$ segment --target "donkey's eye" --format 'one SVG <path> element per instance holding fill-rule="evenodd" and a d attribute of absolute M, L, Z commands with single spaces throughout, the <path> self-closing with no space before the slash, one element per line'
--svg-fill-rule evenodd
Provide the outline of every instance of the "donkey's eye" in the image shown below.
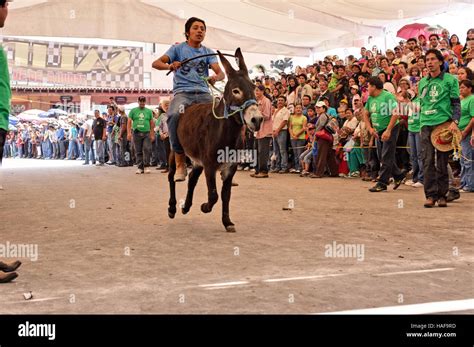
<path fill-rule="evenodd" d="M 232 93 L 235 95 L 239 95 L 241 94 L 241 90 L 237 88 L 233 88 L 235 89 L 232 89 Z"/>

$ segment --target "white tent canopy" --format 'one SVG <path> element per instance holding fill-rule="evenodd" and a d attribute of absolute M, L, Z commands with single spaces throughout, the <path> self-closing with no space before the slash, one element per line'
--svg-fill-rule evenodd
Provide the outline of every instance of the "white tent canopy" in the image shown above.
<path fill-rule="evenodd" d="M 310 56 L 312 51 L 354 46 L 354 42 L 363 37 L 382 37 L 387 26 L 399 25 L 427 16 L 455 10 L 473 11 L 473 0 L 319 0 L 315 1 L 303 0 L 189 0 L 185 1 L 145 0 L 14 0 L 10 7 L 10 16 L 3 35 L 23 36 L 79 37 L 113 39 L 170 44 L 184 40 L 184 23 L 187 17 L 195 16 L 205 20 L 208 28 L 206 46 L 232 51 L 238 46 L 247 52 L 293 56 Z"/>

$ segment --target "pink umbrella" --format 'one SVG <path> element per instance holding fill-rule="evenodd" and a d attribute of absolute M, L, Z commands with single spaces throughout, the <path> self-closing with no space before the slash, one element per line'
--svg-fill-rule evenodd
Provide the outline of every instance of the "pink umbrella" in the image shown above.
<path fill-rule="evenodd" d="M 406 39 L 414 38 L 418 38 L 419 35 L 424 35 L 428 38 L 428 33 L 426 30 L 429 26 L 428 24 L 418 23 L 414 23 L 403 26 L 401 29 L 400 28 L 397 32 L 397 37 L 403 38 Z"/>

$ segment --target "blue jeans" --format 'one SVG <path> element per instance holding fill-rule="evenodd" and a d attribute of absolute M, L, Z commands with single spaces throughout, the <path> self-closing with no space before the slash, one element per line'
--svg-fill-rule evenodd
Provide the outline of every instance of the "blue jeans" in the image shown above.
<path fill-rule="evenodd" d="M 300 162 L 303 162 L 307 164 L 311 164 L 313 157 L 312 148 L 308 149 L 306 149 L 300 156 L 299 158 Z"/>
<path fill-rule="evenodd" d="M 288 160 L 287 141 L 288 131 L 285 129 L 281 130 L 276 138 L 273 138 L 273 150 L 276 157 L 274 164 L 273 170 L 288 170 Z"/>
<path fill-rule="evenodd" d="M 107 133 L 107 144 L 108 148 L 109 160 L 111 163 L 115 163 L 115 159 L 114 142 L 114 138 L 113 133 Z"/>
<path fill-rule="evenodd" d="M 421 147 L 420 136 L 419 132 L 409 132 L 408 139 L 410 150 L 410 157 L 413 173 L 413 182 L 418 182 L 423 183 L 424 176 L 423 173 L 423 165 Z"/>
<path fill-rule="evenodd" d="M 50 159 L 51 157 L 51 143 L 49 139 L 43 141 L 42 146 L 43 154 L 43 158 L 46 159 Z M 30 152 L 31 154 L 31 151 Z"/>
<path fill-rule="evenodd" d="M 168 118 L 167 122 L 169 134 L 170 141 L 172 150 L 177 153 L 183 153 L 183 149 L 178 139 L 177 132 L 179 117 L 184 112 L 186 107 L 193 104 L 202 103 L 212 103 L 212 96 L 207 93 L 201 93 L 183 92 L 175 95 L 171 101 L 167 114 Z"/>
<path fill-rule="evenodd" d="M 94 140 L 96 151 L 96 159 L 98 159 L 99 163 L 104 164 L 105 160 L 104 143 L 105 142 L 101 139 L 99 140 Z"/>
<path fill-rule="evenodd" d="M 93 147 L 93 140 L 87 137 L 84 138 L 85 154 L 85 164 L 89 164 L 89 155 L 90 155 L 92 162 L 95 163 L 95 157 Z"/>
<path fill-rule="evenodd" d="M 68 159 L 77 159 L 79 156 L 79 151 L 78 147 L 77 140 L 76 138 L 69 140 L 68 157 Z"/>
<path fill-rule="evenodd" d="M 461 149 L 462 153 L 461 162 L 461 187 L 465 190 L 472 192 L 474 192 L 474 172 L 473 167 L 474 153 L 473 148 L 470 143 L 470 133 L 465 139 L 461 141 Z"/>
<path fill-rule="evenodd" d="M 83 160 L 84 158 L 84 150 L 83 145 L 80 141 L 79 138 L 75 138 L 77 139 L 75 140 L 78 151 L 78 157 L 75 159 L 79 159 Z"/>
<path fill-rule="evenodd" d="M 301 167 L 299 159 L 300 155 L 304 152 L 305 148 L 304 147 L 306 142 L 307 141 L 303 139 L 299 139 L 297 140 L 291 139 L 291 144 L 293 149 L 294 159 L 294 169 L 299 170 L 301 170 Z"/>

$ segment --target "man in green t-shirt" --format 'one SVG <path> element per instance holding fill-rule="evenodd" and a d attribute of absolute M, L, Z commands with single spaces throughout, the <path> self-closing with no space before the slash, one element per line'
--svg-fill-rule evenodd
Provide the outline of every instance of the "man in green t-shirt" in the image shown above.
<path fill-rule="evenodd" d="M 137 160 L 138 169 L 136 174 L 151 173 L 147 167 L 145 170 L 145 162 L 149 165 L 149 160 L 151 149 L 151 144 L 154 140 L 154 123 L 152 111 L 145 107 L 146 99 L 143 95 L 138 98 L 139 107 L 132 109 L 129 114 L 128 124 L 127 128 L 128 132 L 127 139 L 132 142 L 132 131 L 133 133 L 133 139 Z M 145 161 L 144 160 L 144 151 L 145 153 Z"/>
<path fill-rule="evenodd" d="M 379 179 L 375 186 L 369 189 L 370 192 L 377 192 L 386 191 L 391 177 L 394 178 L 394 189 L 398 188 L 405 177 L 396 164 L 395 154 L 399 129 L 398 120 L 398 104 L 394 95 L 388 92 L 383 89 L 383 82 L 377 77 L 369 77 L 368 84 L 369 97 L 365 106 L 364 116 L 364 120 L 370 135 L 376 137 L 377 153 L 380 162 Z"/>
<path fill-rule="evenodd" d="M 408 116 L 408 143 L 410 150 L 410 158 L 412 167 L 413 175 L 413 180 L 407 180 L 406 184 L 416 188 L 420 188 L 423 187 L 424 178 L 423 173 L 423 165 L 421 148 L 420 139 L 420 99 L 416 96 L 409 105 Z"/>
<path fill-rule="evenodd" d="M 2 163 L 3 152 L 9 124 L 10 104 L 11 95 L 10 82 L 7 58 L 2 46 L 0 46 L 0 167 Z M 8 14 L 8 0 L 0 0 L 0 28 L 3 28 Z M 2 189 L 2 183 L 0 180 L 0 189 Z"/>
<path fill-rule="evenodd" d="M 449 187 L 448 160 L 450 152 L 442 152 L 436 150 L 431 141 L 431 133 L 438 125 L 452 120 L 449 129 L 453 131 L 457 130 L 461 114 L 459 87 L 457 79 L 453 76 L 441 70 L 444 63 L 443 55 L 438 49 L 431 49 L 426 52 L 426 66 L 429 71 L 429 75 L 423 78 L 419 83 L 419 95 L 421 103 L 420 123 L 421 131 L 421 144 L 423 156 L 424 185 L 424 189 L 426 200 L 424 206 L 431 209 L 437 201 L 439 207 L 446 207 L 447 203 L 446 198 Z"/>
<path fill-rule="evenodd" d="M 10 104 L 11 94 L 9 74 L 7 58 L 5 54 L 2 46 L 0 46 L 0 171 L 2 162 L 4 146 L 9 124 Z M 15 271 L 21 264 L 20 260 L 10 264 L 7 264 L 0 261 L 0 283 L 6 283 L 12 281 L 19 276 Z M 8 14 L 8 0 L 0 0 L 0 28 L 3 28 Z M 2 178 L 0 175 L 0 190 L 2 190 Z"/>
<path fill-rule="evenodd" d="M 474 112 L 474 94 L 472 94 L 473 88 L 473 83 L 468 79 L 460 81 L 460 93 L 462 97 L 461 104 L 461 118 L 459 124 L 459 128 L 462 132 L 461 149 L 462 156 L 461 157 L 461 192 L 474 192 Z"/>

